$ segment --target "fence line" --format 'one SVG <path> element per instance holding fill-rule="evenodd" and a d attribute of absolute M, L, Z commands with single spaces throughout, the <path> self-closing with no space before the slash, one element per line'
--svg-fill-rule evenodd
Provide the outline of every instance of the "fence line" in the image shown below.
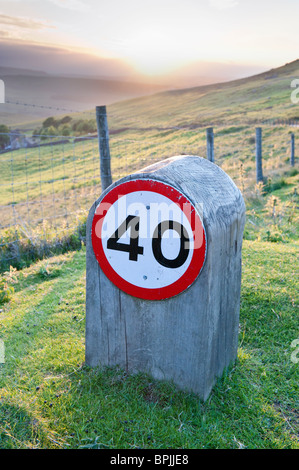
<path fill-rule="evenodd" d="M 24 137 L 24 147 L 20 139 L 20 148 L 5 148 L 0 154 L 1 172 L 0 195 L 0 268 L 3 269 L 19 260 L 24 250 L 33 250 L 40 245 L 40 256 L 49 254 L 51 243 L 67 247 L 79 246 L 84 237 L 84 221 L 91 204 L 98 198 L 102 190 L 99 149 L 104 139 L 98 139 L 98 135 L 68 136 L 47 136 L 48 141 L 41 141 L 41 136 L 35 136 L 35 145 L 28 145 L 30 135 L 17 132 L 18 136 Z M 255 183 L 255 151 L 256 147 L 255 128 L 242 123 L 227 126 L 201 127 L 162 127 L 153 123 L 146 131 L 137 127 L 116 128 L 114 123 L 106 140 L 111 156 L 110 167 L 113 181 L 152 163 L 174 155 L 185 154 L 198 155 L 211 160 L 221 167 L 232 177 L 242 190 Z M 276 127 L 271 124 L 262 125 L 263 171 L 267 177 L 295 164 L 295 141 L 296 127 L 284 126 Z"/>

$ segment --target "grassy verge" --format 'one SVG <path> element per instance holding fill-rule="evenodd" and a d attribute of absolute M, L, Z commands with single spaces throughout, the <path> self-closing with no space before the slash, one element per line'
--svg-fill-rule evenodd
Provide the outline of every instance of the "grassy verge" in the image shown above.
<path fill-rule="evenodd" d="M 0 365 L 0 448 L 256 448 L 298 448 L 298 366 L 291 344 L 298 336 L 297 322 L 298 294 L 295 269 L 298 250 L 295 244 L 259 243 L 245 240 L 243 254 L 243 273 L 238 360 L 217 383 L 208 400 L 202 404 L 195 395 L 177 390 L 172 384 L 154 381 L 144 374 L 126 375 L 123 370 L 111 369 L 101 371 L 88 368 L 84 364 L 85 308 L 85 250 L 63 254 L 35 264 L 15 273 L 12 280 L 14 291 L 9 302 L 2 304 L 0 313 L 1 339 L 5 347 L 5 362 Z"/>

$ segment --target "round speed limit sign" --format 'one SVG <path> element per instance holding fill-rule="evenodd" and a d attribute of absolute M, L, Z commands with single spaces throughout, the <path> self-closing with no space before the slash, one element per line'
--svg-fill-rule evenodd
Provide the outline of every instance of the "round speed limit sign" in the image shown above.
<path fill-rule="evenodd" d="M 124 182 L 112 188 L 103 198 L 96 209 L 92 225 L 92 244 L 96 258 L 106 276 L 120 289 L 133 296 L 144 299 L 155 300 L 164 299 L 175 296 L 185 290 L 195 281 L 203 266 L 206 254 L 206 235 L 199 213 L 191 202 L 179 191 L 170 185 L 157 180 L 137 179 Z"/>

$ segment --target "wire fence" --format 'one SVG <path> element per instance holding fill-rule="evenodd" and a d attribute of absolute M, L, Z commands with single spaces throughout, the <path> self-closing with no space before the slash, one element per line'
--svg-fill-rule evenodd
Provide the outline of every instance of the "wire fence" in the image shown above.
<path fill-rule="evenodd" d="M 11 265 L 20 266 L 35 257 L 41 258 L 54 252 L 80 246 L 84 241 L 86 216 L 91 205 L 101 195 L 100 160 L 97 134 L 77 137 L 55 136 L 44 136 L 18 133 L 5 134 L 10 140 L 10 144 L 3 148 L 0 154 L 1 169 L 0 192 L 0 266 L 2 271 Z M 153 163 L 175 155 L 190 154 L 207 158 L 207 143 L 206 128 L 176 127 L 161 127 L 154 125 L 142 127 L 140 122 L 129 121 L 127 127 L 118 128 L 114 123 L 110 128 L 110 137 L 111 169 L 113 181 Z M 232 178 L 244 193 L 255 185 L 255 128 L 251 125 L 241 124 L 232 126 L 214 126 L 214 149 L 215 163 L 223 168 Z M 291 125 L 268 123 L 262 126 L 263 134 L 263 167 L 265 175 L 272 178 L 290 167 L 291 153 L 291 135 L 297 135 L 299 129 L 296 124 Z M 114 116 L 107 116 L 113 121 Z"/>
<path fill-rule="evenodd" d="M 48 142 L 38 143 L 39 136 L 34 136 L 36 143 L 33 147 L 22 146 L 22 142 L 26 142 L 28 136 L 20 135 L 19 140 L 20 147 L 4 152 L 0 155 L 1 169 L 1 177 L 0 190 L 1 197 L 0 208 L 1 219 L 0 224 L 0 261 L 3 268 L 9 263 L 13 264 L 19 260 L 33 256 L 43 257 L 51 252 L 51 245 L 65 249 L 69 246 L 78 246 L 84 237 L 84 219 L 86 210 L 99 195 L 101 191 L 98 151 L 97 141 L 94 137 L 86 136 L 80 139 L 67 139 L 61 137 L 49 138 Z M 81 225 L 83 229 L 81 234 Z"/>

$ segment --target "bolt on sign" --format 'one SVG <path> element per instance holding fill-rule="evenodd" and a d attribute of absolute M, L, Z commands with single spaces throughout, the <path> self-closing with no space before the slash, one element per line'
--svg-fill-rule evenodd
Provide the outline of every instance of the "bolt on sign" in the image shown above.
<path fill-rule="evenodd" d="M 179 191 L 170 185 L 154 180 L 136 179 L 119 184 L 106 194 L 97 207 L 94 215 L 92 227 L 92 242 L 95 255 L 98 262 L 106 276 L 120 289 L 128 294 L 144 299 L 159 300 L 175 296 L 190 286 L 198 276 L 204 264 L 206 249 L 206 240 L 204 228 L 199 214 L 193 204 Z"/>
<path fill-rule="evenodd" d="M 213 163 L 198 156 L 176 156 L 147 167 L 110 185 L 91 207 L 87 221 L 86 242 L 86 364 L 92 367 L 118 366 L 131 373 L 142 372 L 150 374 L 153 378 L 173 381 L 179 388 L 197 393 L 204 401 L 208 396 L 217 378 L 235 359 L 237 354 L 241 274 L 241 252 L 243 231 L 245 219 L 245 205 L 240 191 L 226 173 Z"/>

